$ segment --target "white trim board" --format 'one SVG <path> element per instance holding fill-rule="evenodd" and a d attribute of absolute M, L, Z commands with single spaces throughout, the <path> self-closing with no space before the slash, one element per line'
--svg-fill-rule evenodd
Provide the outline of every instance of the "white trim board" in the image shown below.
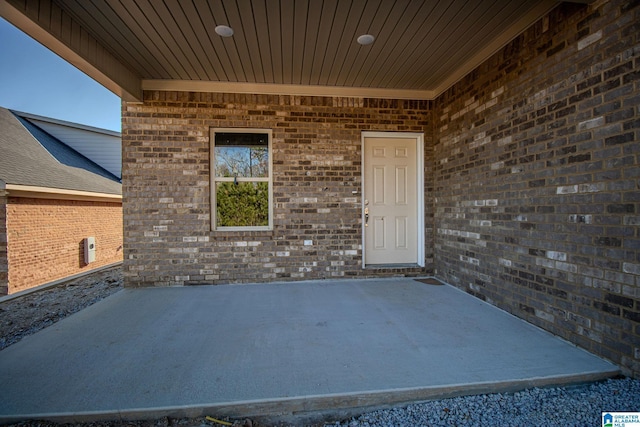
<path fill-rule="evenodd" d="M 423 267 L 426 265 L 425 260 L 425 210 L 424 187 L 424 133 L 400 132 L 388 132 L 366 131 L 361 133 L 361 194 L 362 236 L 361 244 L 362 248 L 362 267 L 364 270 L 367 266 L 365 262 L 365 235 L 364 202 L 362 199 L 365 193 L 365 181 L 364 177 L 365 171 L 365 152 L 364 148 L 365 138 L 407 138 L 416 140 L 416 172 L 416 186 L 418 210 L 417 215 L 417 229 L 418 233 L 417 250 L 418 266 Z"/>

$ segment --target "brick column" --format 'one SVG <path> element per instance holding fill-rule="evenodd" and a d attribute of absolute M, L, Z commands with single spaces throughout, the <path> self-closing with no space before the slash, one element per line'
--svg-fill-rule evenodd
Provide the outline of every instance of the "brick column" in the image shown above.
<path fill-rule="evenodd" d="M 7 239 L 6 214 L 7 197 L 4 193 L 4 190 L 0 190 L 0 296 L 7 295 L 8 293 L 8 262 Z"/>

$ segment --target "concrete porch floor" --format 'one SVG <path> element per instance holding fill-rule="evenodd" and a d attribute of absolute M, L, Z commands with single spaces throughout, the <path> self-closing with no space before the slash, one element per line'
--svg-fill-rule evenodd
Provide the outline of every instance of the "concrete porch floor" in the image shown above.
<path fill-rule="evenodd" d="M 0 352 L 0 423 L 29 419 L 44 419 L 67 422 L 112 419 L 142 419 L 163 416 L 195 417 L 204 415 L 242 417 L 270 420 L 298 420 L 321 413 L 330 417 L 339 417 L 394 404 L 460 395 L 518 390 L 535 386 L 563 385 L 599 380 L 620 373 L 614 365 L 452 287 L 425 284 L 410 278 L 398 278 L 171 288 L 126 289 Z"/>

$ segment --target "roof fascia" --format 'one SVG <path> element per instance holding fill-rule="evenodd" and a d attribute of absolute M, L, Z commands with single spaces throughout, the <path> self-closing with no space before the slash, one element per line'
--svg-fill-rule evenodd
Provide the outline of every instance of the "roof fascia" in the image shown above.
<path fill-rule="evenodd" d="M 141 79 L 130 71 L 85 30 L 80 24 L 76 22 L 54 2 L 50 0 L 0 0 L 0 15 L 11 23 L 118 96 L 125 101 L 142 101 Z M 41 10 L 47 10 L 52 13 L 40 13 Z M 58 35 L 53 33 L 57 29 Z"/>
<path fill-rule="evenodd" d="M 91 201 L 116 202 L 122 202 L 122 194 L 113 194 L 62 189 L 11 184 L 5 184 L 5 194 L 11 197 L 30 198 L 55 199 L 62 200 Z"/>
<path fill-rule="evenodd" d="M 27 119 L 40 121 L 48 123 L 95 133 L 121 138 L 121 133 L 116 131 L 112 131 L 107 129 L 98 128 L 90 126 L 47 117 L 37 115 L 14 110 L 9 110 L 16 115 Z"/>

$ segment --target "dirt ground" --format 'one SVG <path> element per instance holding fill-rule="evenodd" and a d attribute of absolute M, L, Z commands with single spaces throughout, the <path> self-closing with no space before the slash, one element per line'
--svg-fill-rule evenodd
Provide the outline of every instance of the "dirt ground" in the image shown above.
<path fill-rule="evenodd" d="M 123 276 L 121 267 L 117 266 L 69 281 L 52 288 L 35 292 L 7 301 L 0 303 L 0 350 L 18 342 L 23 338 L 39 331 L 70 315 L 79 311 L 122 289 L 123 285 Z"/>

